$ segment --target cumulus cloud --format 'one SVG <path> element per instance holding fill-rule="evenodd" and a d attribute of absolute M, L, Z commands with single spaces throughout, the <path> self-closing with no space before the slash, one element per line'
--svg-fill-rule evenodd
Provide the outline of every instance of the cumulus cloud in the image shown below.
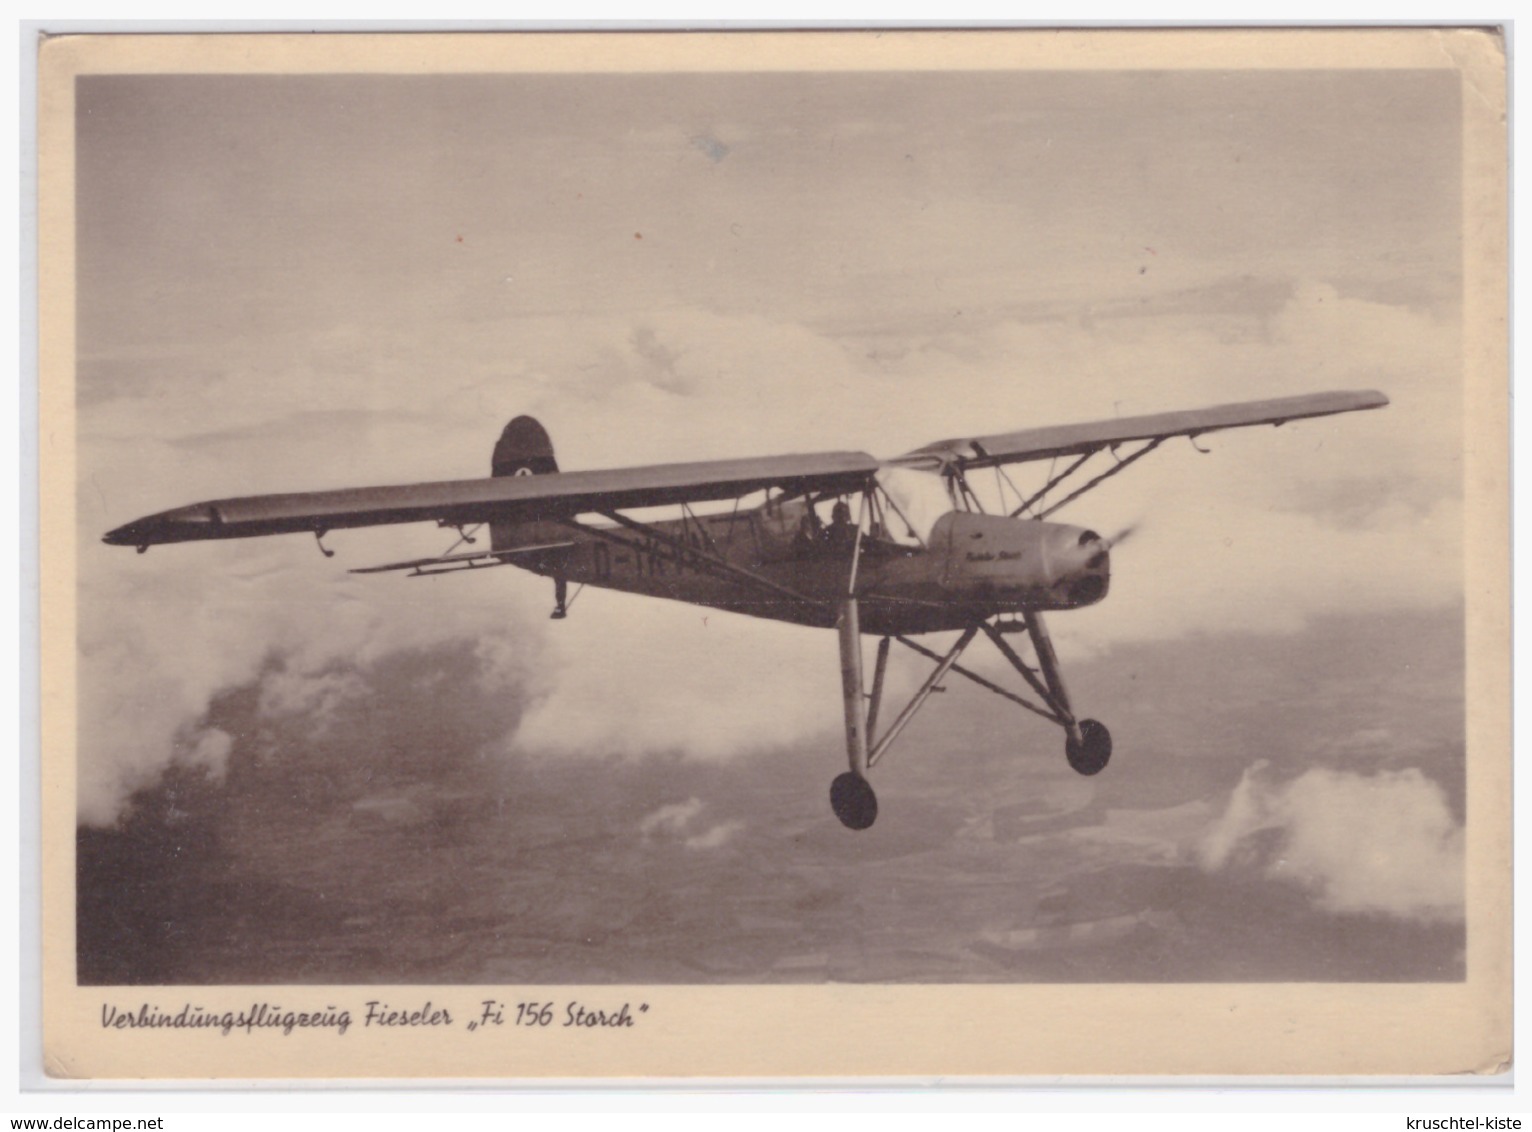
<path fill-rule="evenodd" d="M 518 750 L 631 755 L 672 750 L 712 760 L 781 747 L 833 728 L 841 710 L 836 692 L 838 664 L 833 638 L 810 629 L 763 622 L 626 595 L 587 593 L 557 634 L 550 634 L 540 660 L 546 691 L 529 710 L 513 740 Z"/>
<path fill-rule="evenodd" d="M 192 764 L 204 767 L 215 782 L 223 780 L 227 772 L 229 756 L 233 746 L 233 737 L 219 728 L 213 727 L 202 731 L 197 737 L 192 750 L 186 760 Z"/>
<path fill-rule="evenodd" d="M 1415 768 L 1366 776 L 1325 768 L 1314 768 L 1287 782 L 1272 782 L 1263 761 L 1246 770 L 1221 817 L 1210 827 L 1197 848 L 1204 869 L 1253 868 L 1269 879 L 1290 882 L 1310 891 L 1317 906 L 1331 912 L 1377 914 L 1428 922 L 1461 920 L 1464 914 L 1464 830 L 1453 817 L 1442 789 Z"/>
<path fill-rule="evenodd" d="M 645 816 L 639 824 L 640 832 L 646 835 L 661 833 L 674 835 L 680 833 L 687 825 L 703 808 L 703 802 L 694 796 L 683 802 L 665 804 Z"/>
<path fill-rule="evenodd" d="M 385 578 L 375 594 L 360 593 L 358 578 L 337 574 L 321 560 L 307 566 L 287 539 L 238 548 L 206 547 L 210 554 L 183 556 L 175 546 L 134 561 L 144 567 L 158 554 L 164 565 L 141 570 L 108 568 L 82 579 L 80 609 L 80 688 L 78 795 L 83 820 L 109 824 L 127 796 L 172 758 L 177 732 L 201 717 L 214 695 L 276 664 L 262 688 L 261 707 L 273 716 L 313 707 L 312 724 L 323 727 L 339 708 L 366 694 L 364 682 L 340 665 L 363 665 L 397 652 L 453 641 L 472 641 L 486 661 L 473 678 L 505 688 L 522 681 L 547 616 L 531 593 L 493 584 L 493 577 L 461 579 L 469 584 L 424 590 L 429 582 Z M 239 578 L 253 561 L 272 568 L 255 578 Z M 386 560 L 390 548 L 374 546 L 372 561 Z"/>
<path fill-rule="evenodd" d="M 717 848 L 725 844 L 744 828 L 744 822 L 739 820 L 730 820 L 713 826 L 703 833 L 688 837 L 683 843 L 686 848 L 692 850 Z"/>
<path fill-rule="evenodd" d="M 707 825 L 695 821 L 706 807 L 698 797 L 692 796 L 682 802 L 664 804 L 646 815 L 640 822 L 640 832 L 646 837 L 661 837 L 674 840 L 678 839 L 685 849 L 700 850 L 718 848 L 725 844 L 744 828 L 745 822 L 734 819 Z"/>
<path fill-rule="evenodd" d="M 258 712 L 264 716 L 306 714 L 318 728 L 328 728 L 337 708 L 346 701 L 366 694 L 368 690 L 364 681 L 355 672 L 335 672 L 305 673 L 283 669 L 271 675 L 262 685 Z"/>

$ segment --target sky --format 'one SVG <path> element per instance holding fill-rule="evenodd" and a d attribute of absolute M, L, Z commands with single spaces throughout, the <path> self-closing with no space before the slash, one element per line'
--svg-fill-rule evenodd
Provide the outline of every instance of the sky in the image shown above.
<path fill-rule="evenodd" d="M 85 78 L 78 87 L 79 813 L 87 826 L 119 822 L 133 792 L 183 763 L 223 775 L 239 739 L 210 724 L 210 706 L 228 689 L 260 683 L 285 713 L 341 703 L 370 667 L 418 649 L 470 648 L 485 696 L 512 687 L 526 708 L 484 744 L 489 757 L 677 757 L 716 766 L 802 743 L 839 751 L 835 647 L 827 634 L 595 591 L 580 595 L 570 620 L 550 625 L 548 583 L 513 570 L 428 581 L 348 576 L 343 568 L 445 551 L 451 532 L 398 528 L 332 535 L 333 562 L 300 537 L 156 548 L 143 558 L 99 543 L 102 531 L 154 510 L 221 496 L 482 476 L 504 421 L 531 412 L 547 426 L 564 470 L 832 449 L 892 456 L 939 438 L 1331 389 L 1380 388 L 1393 402 L 1384 411 L 1202 438 L 1207 455 L 1178 440 L 1057 517 L 1104 531 L 1132 527 L 1105 603 L 1051 621 L 1066 665 L 1226 633 L 1280 641 L 1335 617 L 1454 619 L 1462 605 L 1460 99 L 1450 72 L 1137 72 Z M 1294 766 L 1279 782 L 1252 757 L 1207 820 L 1298 828 L 1290 814 L 1324 792 Z M 1387 783 L 1337 792 L 1358 812 L 1395 797 L 1394 814 L 1424 805 L 1450 843 L 1454 822 L 1399 765 Z M 693 820 L 684 794 L 654 828 Z"/>

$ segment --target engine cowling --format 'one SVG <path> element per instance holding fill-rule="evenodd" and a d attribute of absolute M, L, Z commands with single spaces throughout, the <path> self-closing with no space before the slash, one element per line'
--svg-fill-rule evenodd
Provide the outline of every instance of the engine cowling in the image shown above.
<path fill-rule="evenodd" d="M 1094 604 L 1106 597 L 1110 581 L 1110 545 L 1094 531 L 1072 525 L 954 511 L 939 519 L 932 532 L 932 548 L 945 554 L 941 583 L 948 591 L 967 592 L 975 599 L 990 598 L 1037 610 L 1068 609 Z"/>

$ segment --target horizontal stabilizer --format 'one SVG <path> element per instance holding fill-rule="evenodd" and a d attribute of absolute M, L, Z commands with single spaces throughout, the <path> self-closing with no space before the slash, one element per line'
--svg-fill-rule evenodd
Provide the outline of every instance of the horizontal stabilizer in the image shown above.
<path fill-rule="evenodd" d="M 367 574 L 406 570 L 422 573 L 439 573 L 448 570 L 470 569 L 507 564 L 516 556 L 573 547 L 574 542 L 562 542 L 524 546 L 499 550 L 471 552 L 410 560 L 360 568 L 350 569 L 350 573 Z"/>

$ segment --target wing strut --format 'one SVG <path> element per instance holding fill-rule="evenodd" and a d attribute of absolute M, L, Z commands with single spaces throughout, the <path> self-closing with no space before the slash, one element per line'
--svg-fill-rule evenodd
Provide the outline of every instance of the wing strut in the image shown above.
<path fill-rule="evenodd" d="M 836 622 L 839 638 L 848 759 L 851 773 L 864 780 L 869 766 L 868 708 L 864 695 L 862 655 L 859 621 L 859 604 L 856 592 L 856 583 L 862 543 L 862 526 L 866 516 L 869 492 L 863 491 L 854 532 L 846 592 L 838 604 Z M 880 654 L 878 682 L 882 680 L 882 658 Z"/>
<path fill-rule="evenodd" d="M 1161 437 L 1148 442 L 1144 446 L 1099 475 L 1090 480 L 1058 502 L 1053 504 L 1038 514 L 1036 518 L 1040 520 L 1055 512 L 1070 502 L 1089 491 L 1102 482 L 1121 472 L 1142 457 L 1147 455 L 1161 445 L 1165 438 Z M 1083 460 L 1071 466 L 1070 471 L 1077 467 Z"/>
<path fill-rule="evenodd" d="M 1094 455 L 1096 451 L 1092 450 L 1081 455 L 1062 472 L 1052 477 L 1037 491 L 1010 513 L 1012 518 L 1019 517 L 1047 495 L 1051 489 L 1066 479 Z"/>
<path fill-rule="evenodd" d="M 1055 711 L 1044 709 L 984 678 L 954 662 L 951 670 L 992 692 L 1054 723 L 1062 725 L 1063 721 Z M 933 661 L 940 663 L 943 659 L 940 655 L 904 637 L 900 636 L 895 638 L 902 644 Z M 1048 699 L 1037 684 L 1035 675 L 1020 662 L 1018 658 L 1014 663 L 1047 703 Z M 986 623 L 981 627 L 994 638 L 990 626 Z"/>
<path fill-rule="evenodd" d="M 936 667 L 871 751 L 868 759 L 869 767 L 876 764 L 931 694 L 935 691 L 940 679 L 955 665 L 957 660 L 979 632 L 979 626 L 975 623 L 966 629 L 945 656 L 935 658 L 938 662 Z"/>
<path fill-rule="evenodd" d="M 873 692 L 866 714 L 868 742 L 874 740 L 865 758 L 868 769 L 877 765 L 929 696 L 938 690 L 941 679 L 951 671 L 1059 726 L 1066 734 L 1066 756 L 1072 768 L 1082 775 L 1094 775 L 1105 767 L 1112 753 L 1109 731 L 1095 719 L 1078 720 L 1070 704 L 1051 639 L 1041 616 L 1033 611 L 1014 621 L 978 621 L 968 626 L 945 654 L 940 654 L 902 636 L 884 637 L 880 643 Z M 872 730 L 879 714 L 884 672 L 890 638 L 936 663 L 933 670 L 880 738 Z M 1041 706 L 956 663 L 982 629 L 1040 700 Z M 1038 666 L 1028 665 L 1004 637 L 1006 633 L 1027 632 Z M 843 675 L 847 684 L 848 744 L 851 748 L 850 672 L 843 646 Z M 850 825 L 838 804 L 835 812 Z"/>
<path fill-rule="evenodd" d="M 662 543 L 694 562 L 742 583 L 763 588 L 803 605 L 816 608 L 820 604 L 800 593 L 735 564 L 722 560 L 664 532 L 615 511 L 597 512 L 619 525 Z M 572 520 L 561 520 L 564 524 L 632 549 L 632 544 L 627 540 L 595 527 L 584 526 Z"/>
<path fill-rule="evenodd" d="M 457 554 L 451 554 L 351 569 L 350 573 L 367 574 L 406 570 L 410 571 L 408 577 L 419 577 L 512 564 L 512 559 L 518 556 L 563 550 L 573 546 L 573 542 L 559 542 Z"/>

